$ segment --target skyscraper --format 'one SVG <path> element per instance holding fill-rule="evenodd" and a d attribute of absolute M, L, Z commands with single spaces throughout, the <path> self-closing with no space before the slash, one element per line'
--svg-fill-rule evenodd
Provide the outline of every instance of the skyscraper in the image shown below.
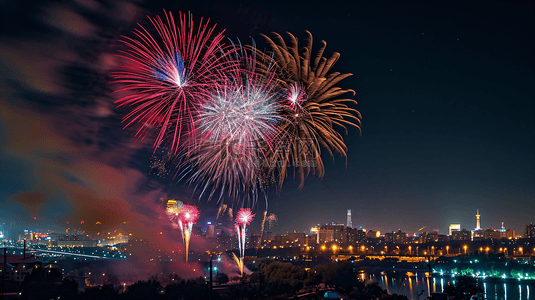
<path fill-rule="evenodd" d="M 349 210 L 351 209 L 347 210 L 347 227 L 352 228 L 351 210 Z"/>
<path fill-rule="evenodd" d="M 531 224 L 526 224 L 525 227 L 525 232 L 524 237 L 527 238 L 535 238 L 535 226 L 532 222 Z"/>
<path fill-rule="evenodd" d="M 480 223 L 480 216 L 479 211 L 477 208 L 476 219 L 476 226 L 475 230 L 481 230 Z"/>
<path fill-rule="evenodd" d="M 454 231 L 460 231 L 461 229 L 461 225 L 459 224 L 451 224 L 449 227 L 449 236 L 452 236 Z"/>
<path fill-rule="evenodd" d="M 473 231 L 472 229 L 472 241 L 484 239 L 484 232 L 481 228 L 480 223 L 480 217 L 479 210 L 477 210 L 476 217 L 476 229 L 475 227 Z"/>

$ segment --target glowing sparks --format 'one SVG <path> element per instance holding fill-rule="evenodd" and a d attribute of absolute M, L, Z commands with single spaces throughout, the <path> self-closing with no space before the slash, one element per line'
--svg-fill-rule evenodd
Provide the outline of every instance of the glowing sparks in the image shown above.
<path fill-rule="evenodd" d="M 261 76 L 256 73 L 255 58 L 244 53 L 238 54 L 237 51 L 233 61 L 240 62 L 237 66 L 225 75 L 225 84 L 217 86 L 214 91 L 199 108 L 197 121 L 195 122 L 198 145 L 190 154 L 184 157 L 180 179 L 185 179 L 201 190 L 200 197 L 207 194 L 209 199 L 219 190 L 219 200 L 225 195 L 233 199 L 246 198 L 254 201 L 259 193 L 258 189 L 261 185 L 261 172 L 266 156 L 277 133 L 277 124 L 283 120 L 279 114 L 280 107 L 278 95 L 271 82 L 275 73 L 268 73 Z"/>
<path fill-rule="evenodd" d="M 210 25 L 208 20 L 194 21 L 192 15 L 179 13 L 177 21 L 170 12 L 164 12 L 164 16 L 148 17 L 157 34 L 142 27 L 135 29 L 132 37 L 122 37 L 125 48 L 121 56 L 123 62 L 113 76 L 122 87 L 116 92 L 127 92 L 116 104 L 131 106 L 132 110 L 123 119 L 127 126 L 139 124 L 136 136 L 142 139 L 152 129 L 157 130 L 153 148 L 166 151 L 162 159 L 153 159 L 150 170 L 162 178 L 168 174 L 170 162 L 177 166 L 177 176 L 195 187 L 195 192 L 210 199 L 218 192 L 218 200 L 244 201 L 240 206 L 254 204 L 259 194 L 266 192 L 271 184 L 277 183 L 280 188 L 288 174 L 288 169 L 293 168 L 301 187 L 309 174 L 314 174 L 321 178 L 325 172 L 321 151 L 326 150 L 332 157 L 336 151 L 346 158 L 347 146 L 335 126 L 345 130 L 348 125 L 360 128 L 361 114 L 350 106 L 356 101 L 340 96 L 355 91 L 340 89 L 336 84 L 351 75 L 330 71 L 340 56 L 337 52 L 329 58 L 323 57 L 325 42 L 316 55 L 312 53 L 312 36 L 309 32 L 304 52 L 299 49 L 296 36 L 289 34 L 290 44 L 277 34 L 274 40 L 264 36 L 272 51 L 264 53 L 256 49 L 255 45 L 243 47 L 235 44 L 225 46 L 223 32 L 216 32 L 215 25 Z M 195 216 L 176 212 L 175 216 L 185 224 Z M 276 221 L 276 216 L 270 222 L 270 228 Z"/>
<path fill-rule="evenodd" d="M 189 147 L 192 142 L 196 107 L 205 97 L 213 86 L 217 84 L 229 61 L 224 57 L 233 51 L 220 51 L 225 49 L 221 42 L 225 35 L 215 32 L 215 26 L 209 25 L 209 21 L 194 22 L 192 15 L 180 13 L 177 24 L 171 13 L 164 12 L 164 18 L 157 16 L 149 19 L 158 34 L 153 36 L 143 27 L 134 30 L 134 38 L 124 37 L 122 41 L 126 47 L 121 56 L 125 61 L 113 75 L 115 82 L 124 85 L 119 91 L 126 91 L 132 93 L 116 101 L 119 106 L 128 105 L 134 108 L 123 119 L 127 126 L 137 123 L 142 123 L 136 135 L 142 139 L 150 128 L 159 128 L 154 145 L 155 149 L 165 142 L 169 144 L 171 152 L 176 153 L 180 147 Z"/>
<path fill-rule="evenodd" d="M 238 238 L 240 255 L 240 259 L 243 260 L 246 243 L 246 226 L 251 223 L 255 214 L 252 213 L 251 209 L 247 208 L 243 208 L 238 211 L 236 218 L 236 230 Z"/>
<path fill-rule="evenodd" d="M 240 226 L 245 226 L 250 225 L 251 221 L 252 221 L 255 214 L 252 213 L 251 209 L 247 208 L 243 208 L 239 210 L 236 217 L 236 223 Z"/>
<path fill-rule="evenodd" d="M 287 100 L 294 111 L 299 111 L 300 108 L 301 110 L 301 105 L 305 100 L 306 102 L 306 95 L 305 90 L 298 86 L 299 85 L 295 82 L 291 84 L 290 85 L 288 91 Z M 295 117 L 297 117 L 300 115 L 296 112 Z"/>
<path fill-rule="evenodd" d="M 182 235 L 185 246 L 185 261 L 188 262 L 189 248 L 193 224 L 196 222 L 199 217 L 199 211 L 196 206 L 192 205 L 186 205 L 188 204 L 182 206 L 180 213 L 178 215 L 178 223 L 182 232 Z"/>
<path fill-rule="evenodd" d="M 238 267 L 240 272 L 240 276 L 243 277 L 244 270 L 244 266 L 243 259 L 242 257 L 238 258 L 234 252 L 232 252 L 233 258 L 236 263 Z"/>

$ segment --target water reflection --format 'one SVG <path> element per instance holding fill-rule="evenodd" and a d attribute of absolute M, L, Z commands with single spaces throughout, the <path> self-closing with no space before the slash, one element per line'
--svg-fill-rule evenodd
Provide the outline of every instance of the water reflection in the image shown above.
<path fill-rule="evenodd" d="M 424 273 L 398 272 L 382 272 L 384 273 L 373 275 L 366 275 L 361 278 L 367 278 L 369 282 L 375 282 L 389 293 L 394 293 L 404 295 L 411 299 L 424 299 L 434 292 L 444 292 L 445 288 L 450 284 L 455 284 L 455 280 L 449 276 L 428 278 Z M 530 297 L 530 289 L 534 287 L 535 283 L 530 282 L 507 281 L 492 279 L 487 279 L 480 282 L 480 286 L 483 290 L 484 298 L 490 300 L 510 300 L 514 299 L 525 300 L 535 300 Z M 422 296 L 418 297 L 419 292 L 423 292 Z"/>

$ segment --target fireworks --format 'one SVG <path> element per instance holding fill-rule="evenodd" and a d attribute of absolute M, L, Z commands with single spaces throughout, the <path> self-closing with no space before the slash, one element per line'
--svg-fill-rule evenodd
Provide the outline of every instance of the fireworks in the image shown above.
<path fill-rule="evenodd" d="M 199 106 L 196 128 L 197 140 L 201 141 L 191 154 L 184 157 L 180 179 L 185 179 L 200 190 L 200 197 L 207 195 L 209 199 L 219 190 L 219 200 L 225 195 L 233 199 L 241 198 L 245 195 L 255 201 L 258 194 L 258 188 L 261 183 L 261 164 L 265 161 L 266 153 L 271 147 L 272 141 L 277 134 L 277 126 L 282 120 L 279 114 L 280 107 L 279 100 L 279 93 L 273 89 L 272 79 L 275 73 L 267 73 L 261 76 L 256 73 L 256 57 L 248 56 L 243 48 L 241 52 L 236 51 L 232 59 L 240 64 L 225 75 L 225 85 L 219 85 L 203 104 Z"/>
<path fill-rule="evenodd" d="M 321 148 L 325 149 L 332 157 L 335 151 L 345 157 L 347 148 L 340 133 L 335 130 L 333 126 L 338 126 L 347 132 L 346 125 L 354 126 L 360 130 L 361 115 L 357 110 L 350 108 L 347 104 L 357 104 L 353 99 L 339 99 L 338 96 L 351 92 L 355 94 L 354 90 L 344 90 L 334 85 L 352 74 L 328 73 L 341 54 L 335 52 L 328 60 L 323 55 L 326 45 L 325 41 L 315 57 L 312 54 L 313 38 L 308 31 L 307 45 L 300 55 L 297 38 L 288 33 L 291 42 L 287 45 L 281 35 L 275 34 L 278 44 L 268 37 L 263 35 L 273 51 L 272 55 L 277 64 L 277 76 L 278 82 L 282 88 L 287 90 L 287 99 L 289 108 L 283 112 L 286 122 L 278 127 L 279 135 L 275 138 L 281 142 L 275 145 L 276 149 L 270 153 L 269 161 L 271 170 L 278 172 L 279 188 L 286 177 L 288 167 L 293 166 L 298 176 L 302 187 L 306 178 L 310 173 L 315 174 L 320 178 L 324 175 L 324 168 L 321 156 Z M 270 55 L 259 52 L 259 56 Z"/>
<path fill-rule="evenodd" d="M 243 276 L 243 260 L 246 243 L 246 226 L 251 223 L 255 214 L 252 213 L 251 209 L 247 208 L 243 208 L 238 211 L 236 218 L 236 230 L 238 238 L 240 255 L 240 261 L 242 262 L 241 267 L 241 271 Z"/>
<path fill-rule="evenodd" d="M 122 41 L 128 49 L 120 55 L 126 61 L 113 76 L 123 87 L 120 91 L 127 91 L 132 93 L 116 101 L 119 105 L 130 105 L 134 109 L 122 119 L 128 126 L 137 123 L 142 123 L 135 136 L 142 138 L 151 127 L 159 128 L 154 145 L 155 150 L 165 140 L 170 146 L 170 152 L 176 153 L 180 146 L 188 147 L 192 142 L 196 108 L 199 103 L 218 82 L 229 61 L 224 57 L 232 51 L 221 52 L 224 47 L 221 43 L 224 37 L 223 32 L 215 33 L 215 26 L 209 25 L 209 20 L 195 23 L 191 14 L 179 14 L 178 24 L 171 13 L 164 12 L 165 20 L 158 16 L 149 20 L 158 34 L 153 36 L 144 26 L 134 30 L 135 38 L 125 37 Z M 186 140 L 186 145 L 180 144 Z"/>
<path fill-rule="evenodd" d="M 181 212 L 183 205 L 182 201 L 170 200 L 167 201 L 166 213 L 168 216 L 171 222 L 178 222 L 179 216 Z"/>
<path fill-rule="evenodd" d="M 306 102 L 306 94 L 303 88 L 299 87 L 297 83 L 295 82 L 291 84 L 290 84 L 289 88 L 287 92 L 287 96 L 286 99 L 290 106 L 296 114 L 298 114 L 302 108 L 301 105 L 305 100 Z"/>
<path fill-rule="evenodd" d="M 182 232 L 182 235 L 185 246 L 185 258 L 186 262 L 188 261 L 189 249 L 189 244 L 191 236 L 193 224 L 196 222 L 199 217 L 199 211 L 195 205 L 189 205 L 185 204 L 187 205 L 183 205 L 178 216 L 178 223 Z"/>
<path fill-rule="evenodd" d="M 242 258 L 238 258 L 234 252 L 232 252 L 233 258 L 237 265 L 240 271 L 240 276 L 243 277 L 244 269 L 244 263 Z"/>
<path fill-rule="evenodd" d="M 123 85 L 121 90 L 131 93 L 116 101 L 119 105 L 129 105 L 133 110 L 122 119 L 128 127 L 136 122 L 139 126 L 136 136 L 142 139 L 151 128 L 157 130 L 154 146 L 168 153 L 160 160 L 155 158 L 150 168 L 160 176 L 166 176 L 170 162 L 177 163 L 177 178 L 193 185 L 200 198 L 205 197 L 210 199 L 218 192 L 218 200 L 225 198 L 237 201 L 243 201 L 243 205 L 254 204 L 259 194 L 268 190 L 270 184 L 277 183 L 280 189 L 290 168 L 303 187 L 307 175 L 314 174 L 321 178 L 325 171 L 321 155 L 323 149 L 333 156 L 336 151 L 346 158 L 347 147 L 336 127 L 347 130 L 345 126 L 354 126 L 360 130 L 361 114 L 350 106 L 357 102 L 339 96 L 355 91 L 340 89 L 336 84 L 351 75 L 330 71 L 341 54 L 335 53 L 329 58 L 322 57 L 326 46 L 324 40 L 317 54 L 312 54 L 313 36 L 308 32 L 307 45 L 300 51 L 296 37 L 289 33 L 289 44 L 277 33 L 273 39 L 264 36 L 272 52 L 260 52 L 255 46 L 223 45 L 223 32 L 216 32 L 215 26 L 202 19 L 196 23 L 190 14 L 179 13 L 177 23 L 171 13 L 164 12 L 164 17 L 149 17 L 154 33 L 143 27 L 134 30 L 133 37 L 124 37 L 123 42 L 126 47 L 121 56 L 125 62 L 113 75 L 116 82 Z M 270 220 L 270 227 L 276 220 L 276 216 Z M 268 218 L 265 214 L 262 227 Z"/>
<path fill-rule="evenodd" d="M 239 210 L 236 217 L 236 222 L 239 226 L 243 226 L 244 227 L 251 224 L 252 221 L 255 214 L 252 213 L 251 209 L 247 208 L 243 208 Z"/>
<path fill-rule="evenodd" d="M 278 220 L 278 217 L 273 213 L 271 213 L 267 218 L 267 220 L 269 224 L 269 229 L 272 229 L 276 224 Z"/>

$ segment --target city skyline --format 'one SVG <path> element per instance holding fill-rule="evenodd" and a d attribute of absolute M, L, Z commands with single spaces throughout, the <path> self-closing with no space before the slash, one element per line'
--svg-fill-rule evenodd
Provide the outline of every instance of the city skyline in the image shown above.
<path fill-rule="evenodd" d="M 281 235 L 293 232 L 301 232 L 307 234 L 314 234 L 313 230 L 318 228 L 318 226 L 329 225 L 334 225 L 338 226 L 342 225 L 348 228 L 370 230 L 375 232 L 379 232 L 383 235 L 387 233 L 402 231 L 411 236 L 417 236 L 423 233 L 434 232 L 445 235 L 452 236 L 452 230 L 459 230 L 474 231 L 491 229 L 496 231 L 511 230 L 515 232 L 515 236 L 524 237 L 524 233 L 525 227 L 533 223 L 528 221 L 520 228 L 512 228 L 505 226 L 505 222 L 501 223 L 500 227 L 478 227 L 480 219 L 479 210 L 478 208 L 477 213 L 474 217 L 476 225 L 472 228 L 464 226 L 462 223 L 454 223 L 449 225 L 447 230 L 441 230 L 432 226 L 426 225 L 425 226 L 413 231 L 408 228 L 392 228 L 389 230 L 359 226 L 358 227 L 352 226 L 350 209 L 346 211 L 346 224 L 334 221 L 322 223 L 317 223 L 304 230 L 299 230 L 295 229 L 284 232 L 265 228 L 265 231 Z M 0 238 L 13 238 L 17 235 L 28 232 L 43 232 L 54 233 L 56 230 L 49 228 L 32 228 L 28 227 L 23 229 L 13 229 L 14 224 L 6 224 L 4 223 L 0 225 Z M 77 228 L 75 223 L 71 225 L 67 224 L 68 227 L 60 228 L 59 232 L 69 234 L 69 232 L 76 234 L 85 234 L 85 232 Z M 214 226 L 218 222 L 212 221 L 208 216 L 206 223 L 200 222 L 195 226 L 207 233 L 209 226 Z M 105 239 L 116 235 L 120 236 L 124 233 L 126 237 L 133 236 L 126 231 L 119 231 L 115 230 L 114 232 L 102 233 L 101 239 Z M 259 228 L 253 227 L 248 230 L 257 235 Z M 12 228 L 13 230 L 10 232 L 5 228 Z M 233 231 L 230 227 L 226 230 Z M 208 226 L 206 230 L 203 229 Z"/>

